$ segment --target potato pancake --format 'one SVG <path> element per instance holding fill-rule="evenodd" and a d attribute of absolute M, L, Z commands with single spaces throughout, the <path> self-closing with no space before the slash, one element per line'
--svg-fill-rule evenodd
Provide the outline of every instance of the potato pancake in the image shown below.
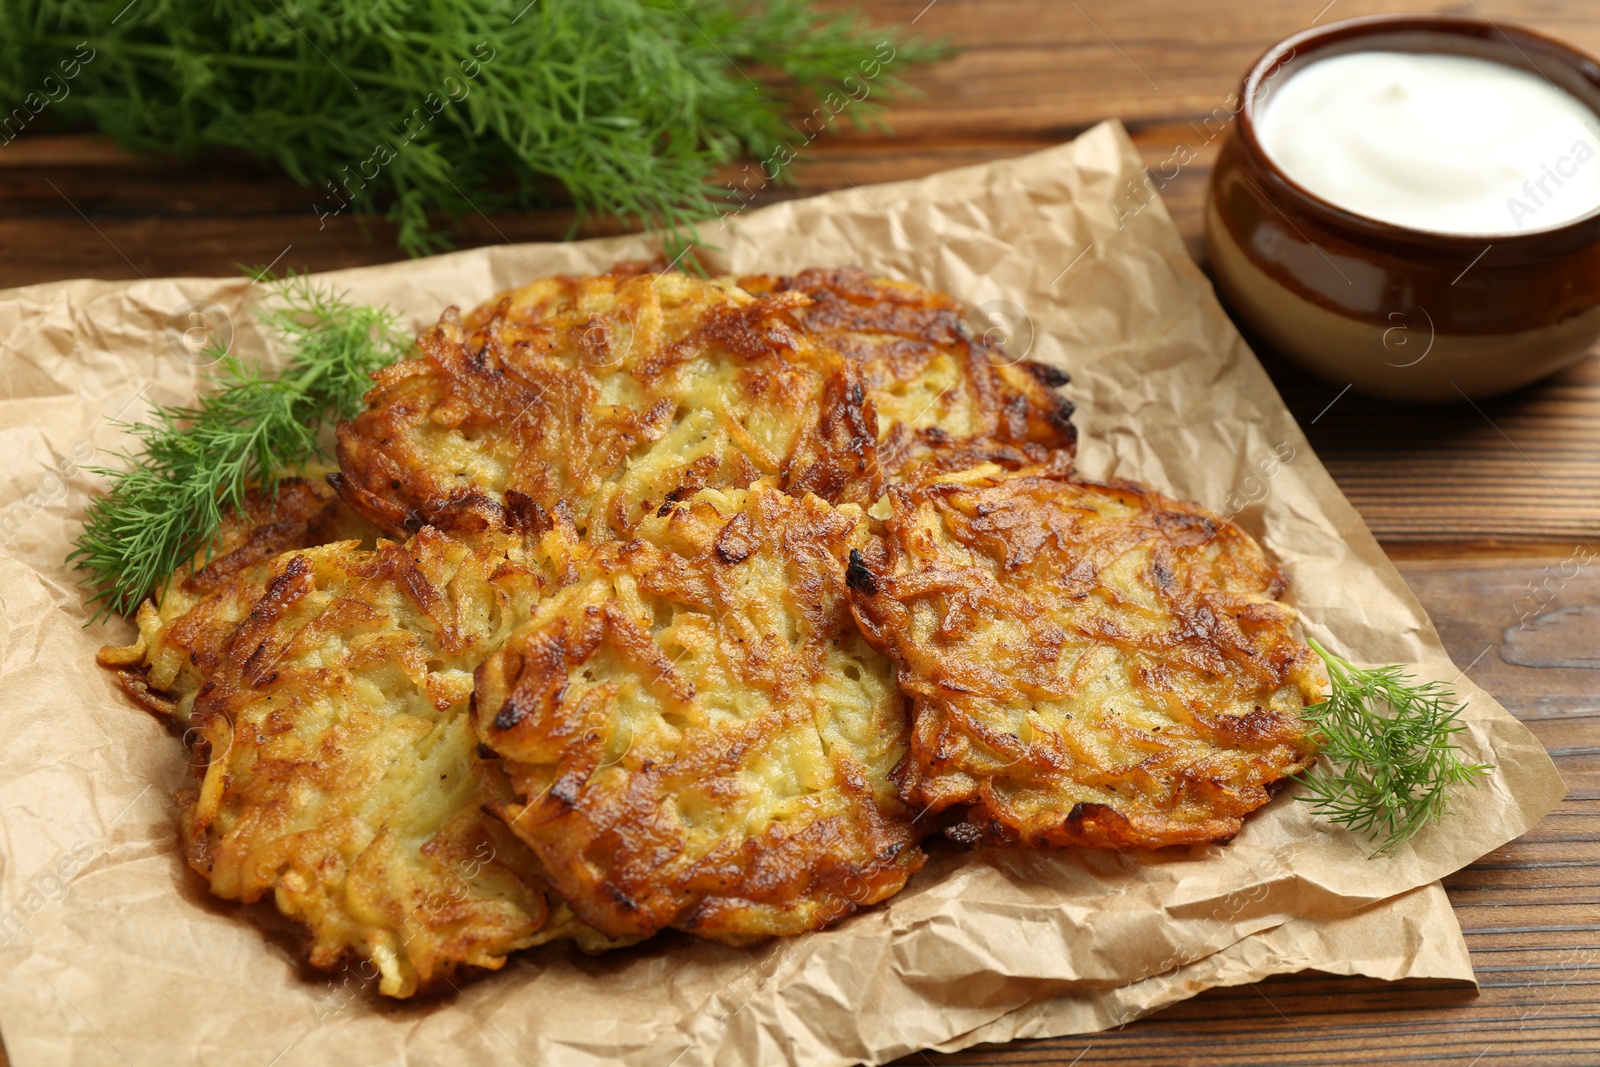
<path fill-rule="evenodd" d="M 540 515 L 564 503 L 580 532 L 598 541 L 621 536 L 645 515 L 700 487 L 743 487 L 765 475 L 836 500 L 870 501 L 880 492 L 870 413 L 856 365 L 807 335 L 790 316 L 808 298 L 795 291 L 752 297 L 728 279 L 706 280 L 668 273 L 550 279 L 503 296 L 493 307 L 462 319 L 452 310 L 418 340 L 421 356 L 378 371 L 364 411 L 339 429 L 339 492 L 357 510 L 394 533 L 408 533 L 427 523 L 446 531 L 461 529 L 463 509 L 475 514 L 483 504 Z"/>
<path fill-rule="evenodd" d="M 849 573 L 855 615 L 869 641 L 897 662 L 899 685 L 913 701 L 912 767 L 902 784 L 902 797 L 921 812 L 961 815 L 945 832 L 965 842 L 1144 847 L 1226 841 L 1239 831 L 1243 816 L 1269 800 L 1269 785 L 1310 765 L 1315 749 L 1299 709 L 1319 699 L 1324 682 L 1314 653 L 1290 634 L 1296 613 L 1274 599 L 1287 585 L 1248 534 L 1214 514 L 1131 483 L 1101 484 L 1071 479 L 1060 466 L 1009 472 L 991 465 L 891 487 L 886 537 L 853 557 Z"/>
<path fill-rule="evenodd" d="M 640 937 L 670 926 L 732 945 L 822 927 L 898 891 L 924 861 L 894 783 L 906 753 L 907 719 L 890 663 L 867 646 L 850 621 L 844 562 L 870 538 L 864 515 L 854 504 L 833 508 L 814 495 L 796 499 L 763 481 L 747 490 L 702 491 L 639 523 L 631 540 L 603 546 L 582 566 L 578 580 L 540 602 L 531 621 L 478 671 L 475 711 L 480 738 L 502 757 L 516 797 L 494 808 L 540 856 L 554 885 L 582 920 L 612 937 Z"/>
<path fill-rule="evenodd" d="M 990 460 L 1017 466 L 1075 446 L 1071 404 L 1054 391 L 1066 375 L 1036 363 L 1008 359 L 966 328 L 955 301 L 905 283 L 879 280 L 849 269 L 779 277 L 705 280 L 678 273 L 616 273 L 590 278 L 547 278 L 508 292 L 463 318 L 451 311 L 418 341 L 421 356 L 380 371 L 364 411 L 341 428 L 339 491 L 352 506 L 393 533 L 405 535 L 426 523 L 453 531 L 466 501 L 485 500 L 504 508 L 544 509 L 566 502 L 580 531 L 597 540 L 621 536 L 645 514 L 698 488 L 740 488 L 765 475 L 793 494 L 813 492 L 832 502 L 870 503 L 881 492 L 882 472 L 897 478 L 923 462 L 956 468 Z"/>
<path fill-rule="evenodd" d="M 448 978 L 459 967 L 499 968 L 508 952 L 559 936 L 573 936 L 590 949 L 612 944 L 578 925 L 560 900 L 548 901 L 536 857 L 482 807 L 511 796 L 496 765 L 481 759 L 467 713 L 474 671 L 570 562 L 571 526 L 534 536 L 484 533 L 469 545 L 426 527 L 405 546 L 384 540 L 365 550 L 355 539 L 290 550 L 262 562 L 252 553 L 268 540 L 308 541 L 319 527 L 301 518 L 328 503 L 332 492 L 295 482 L 272 504 L 257 498 L 249 516 L 231 521 L 212 564 L 174 582 L 159 604 L 141 608 L 138 644 L 101 653 L 129 691 L 185 728 L 202 781 L 179 796 L 186 857 L 219 897 L 251 903 L 271 893 L 279 910 L 309 929 L 311 963 L 329 969 L 351 954 L 372 960 L 383 994 L 402 997 Z"/>
<path fill-rule="evenodd" d="M 1073 404 L 1054 390 L 1070 381 L 1064 372 L 1041 363 L 1013 357 L 966 327 L 962 306 L 946 294 L 929 291 L 907 282 L 873 277 L 856 267 L 806 271 L 794 276 L 745 276 L 739 284 L 751 293 L 801 292 L 810 300 L 791 314 L 808 333 L 862 366 L 864 386 L 877 414 L 880 459 L 885 477 L 898 481 L 924 463 L 955 470 L 988 461 L 1014 467 L 1076 449 Z"/>

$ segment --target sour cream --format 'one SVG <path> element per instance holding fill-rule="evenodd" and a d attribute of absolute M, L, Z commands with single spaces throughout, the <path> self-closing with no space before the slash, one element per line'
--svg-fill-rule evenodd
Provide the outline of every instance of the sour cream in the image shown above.
<path fill-rule="evenodd" d="M 1290 69 L 1259 99 L 1256 126 L 1261 146 L 1291 179 L 1323 198 L 1354 213 L 1412 228 L 1446 233 L 1505 234 L 1554 226 L 1600 208 L 1600 116 L 1574 96 L 1537 75 L 1489 60 L 1449 55 L 1369 51 L 1314 60 L 1296 73 Z"/>

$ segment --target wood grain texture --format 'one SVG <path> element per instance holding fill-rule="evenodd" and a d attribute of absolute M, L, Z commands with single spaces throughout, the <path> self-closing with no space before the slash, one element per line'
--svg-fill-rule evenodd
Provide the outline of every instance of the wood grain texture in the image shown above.
<path fill-rule="evenodd" d="M 913 77 L 926 96 L 896 107 L 893 122 L 902 135 L 940 139 L 956 135 L 1024 135 L 1056 141 L 1112 114 L 1132 123 L 1203 116 L 1223 105 L 1249 65 L 1273 42 L 1314 25 L 1369 14 L 1434 12 L 1471 15 L 1527 24 L 1600 54 L 1600 19 L 1585 0 L 1296 0 L 1265 3 L 1260 0 L 1056 0 L 894 0 L 863 5 L 879 21 L 911 22 L 932 37 L 944 36 L 966 49 L 959 57 Z"/>
<path fill-rule="evenodd" d="M 1384 983 L 1304 974 L 1207 994 L 1116 1032 L 909 1058 L 904 1063 L 1194 1065 L 1497 1064 L 1600 1065 L 1600 672 L 1591 665 L 1600 637 L 1600 356 L 1551 381 L 1498 401 L 1420 411 L 1366 400 L 1284 365 L 1256 347 L 1323 461 L 1416 588 L 1457 662 L 1533 729 L 1553 753 L 1573 793 L 1538 829 L 1447 880 L 1482 981 L 1482 993 L 1441 982 Z M 846 129 L 811 146 L 793 187 L 767 189 L 756 202 L 903 178 L 1030 152 L 1065 140 L 1106 117 L 1121 116 L 1155 171 L 1182 145 L 1198 155 L 1162 185 L 1162 197 L 1193 255 L 1203 263 L 1202 212 L 1222 111 L 1247 65 L 1274 40 L 1311 24 L 1380 11 L 1445 11 L 1522 22 L 1600 54 L 1600 7 L 1591 0 L 1420 0 L 1271 3 L 1247 0 L 874 0 L 863 5 L 876 21 L 905 23 L 967 49 L 941 66 L 908 73 L 924 95 L 895 107 L 896 139 Z M 0 287 L 67 278 L 228 274 L 240 263 L 322 270 L 400 259 L 387 224 L 315 219 L 308 190 L 243 158 L 192 164 L 134 159 L 85 136 L 26 136 L 0 150 Z M 460 246 L 561 239 L 574 225 L 570 209 L 462 218 Z M 615 232 L 616 224 L 590 220 L 580 235 Z"/>

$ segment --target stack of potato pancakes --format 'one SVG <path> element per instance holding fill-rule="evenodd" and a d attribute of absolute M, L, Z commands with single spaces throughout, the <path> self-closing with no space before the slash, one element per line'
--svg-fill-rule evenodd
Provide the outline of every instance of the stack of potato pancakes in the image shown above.
<path fill-rule="evenodd" d="M 179 795 L 186 858 L 219 897 L 248 902 L 266 896 L 308 930 L 313 965 L 370 958 L 386 995 L 406 997 L 466 967 L 498 969 L 511 951 L 564 937 L 591 951 L 637 942 L 667 927 L 734 945 L 821 928 L 899 891 L 925 861 L 919 840 L 932 833 L 966 845 L 1149 847 L 1228 840 L 1277 783 L 1315 757 L 1299 711 L 1322 691 L 1314 654 L 1294 638 L 1283 578 L 1249 536 L 1223 518 L 1138 485 L 1076 478 L 1064 373 L 1007 356 L 973 335 L 951 298 L 849 269 L 714 280 L 622 269 L 600 277 L 543 279 L 463 316 L 450 308 L 408 359 L 377 372 L 363 412 L 339 428 L 337 472 L 286 481 L 230 519 L 215 543 L 138 613 L 138 643 L 100 653 L 129 693 L 185 734 L 200 781 Z"/>

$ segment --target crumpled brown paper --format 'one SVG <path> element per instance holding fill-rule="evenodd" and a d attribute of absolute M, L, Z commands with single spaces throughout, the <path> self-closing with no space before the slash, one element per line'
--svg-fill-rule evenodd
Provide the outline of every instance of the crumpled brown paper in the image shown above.
<path fill-rule="evenodd" d="M 1231 845 L 1143 854 L 1092 851 L 939 853 L 903 894 L 830 930 L 742 952 L 674 935 L 596 960 L 557 946 L 531 952 L 440 1001 L 380 1003 L 358 965 L 329 976 L 299 964 L 294 938 L 266 904 L 248 909 L 213 899 L 181 862 L 172 792 L 189 779 L 181 744 L 124 699 L 91 661 L 97 646 L 131 632 L 123 621 L 85 629 L 80 591 L 62 561 L 96 480 L 82 471 L 127 442 L 105 417 L 138 417 L 147 401 L 191 398 L 199 372 L 180 356 L 195 300 L 231 315 L 237 354 L 260 355 L 263 342 L 239 307 L 251 295 L 246 281 L 205 279 L 50 284 L 0 293 L 0 730 L 0 1027 L 14 1064 L 367 1063 L 720 1064 L 881 1062 L 920 1048 L 1079 1032 L 1116 1025 L 1205 988 L 1305 968 L 1380 976 L 1472 977 L 1461 936 L 1437 879 L 1530 828 L 1565 792 L 1552 765 L 1530 733 L 1455 668 L 1422 610 L 1326 472 L 1185 251 L 1120 125 L 1106 123 L 1067 145 L 1016 160 L 778 205 L 710 226 L 712 270 L 773 272 L 852 263 L 953 293 L 1022 354 L 1071 369 L 1088 473 L 1133 477 L 1235 515 L 1288 570 L 1308 632 L 1357 661 L 1407 663 L 1469 697 L 1467 753 L 1499 767 L 1484 787 L 1459 793 L 1454 817 L 1390 858 L 1367 860 L 1367 843 L 1316 819 L 1287 793 L 1253 817 Z M 643 236 L 564 245 L 501 247 L 325 276 L 360 302 L 389 303 L 422 328 L 450 302 L 467 306 L 543 272 L 590 272 L 657 251 Z"/>

